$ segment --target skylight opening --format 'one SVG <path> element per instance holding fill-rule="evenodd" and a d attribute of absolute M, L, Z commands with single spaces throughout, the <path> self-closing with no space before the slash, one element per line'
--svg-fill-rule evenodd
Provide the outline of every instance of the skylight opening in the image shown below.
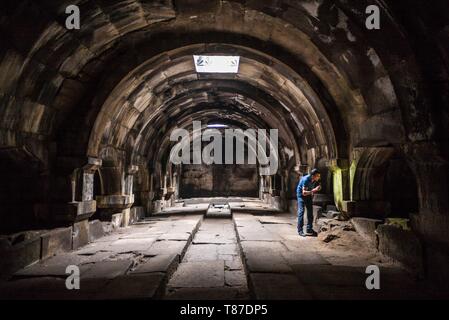
<path fill-rule="evenodd" d="M 210 124 L 206 127 L 209 128 L 227 128 L 230 126 L 223 124 Z"/>
<path fill-rule="evenodd" d="M 193 55 L 194 62 L 197 73 L 238 73 L 239 68 L 240 56 L 219 56 L 197 55 Z"/>

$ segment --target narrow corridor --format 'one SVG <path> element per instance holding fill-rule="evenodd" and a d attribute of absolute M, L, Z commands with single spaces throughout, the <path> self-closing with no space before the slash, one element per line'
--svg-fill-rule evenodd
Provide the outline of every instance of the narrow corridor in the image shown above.
<path fill-rule="evenodd" d="M 241 259 L 233 222 L 231 219 L 205 219 L 187 251 L 185 256 L 178 269 L 169 282 L 167 289 L 167 299 L 244 299 L 249 297 L 245 273 Z"/>

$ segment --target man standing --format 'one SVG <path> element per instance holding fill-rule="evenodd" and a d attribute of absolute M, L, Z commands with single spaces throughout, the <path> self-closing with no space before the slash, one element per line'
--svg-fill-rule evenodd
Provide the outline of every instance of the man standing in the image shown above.
<path fill-rule="evenodd" d="M 321 186 L 319 182 L 321 178 L 320 172 L 316 169 L 313 169 L 310 174 L 303 177 L 300 181 L 297 188 L 298 206 L 298 232 L 301 237 L 305 237 L 308 235 L 317 237 L 317 233 L 313 229 L 313 195 L 321 190 Z M 307 234 L 305 234 L 303 229 L 304 225 L 304 212 L 307 208 Z"/>

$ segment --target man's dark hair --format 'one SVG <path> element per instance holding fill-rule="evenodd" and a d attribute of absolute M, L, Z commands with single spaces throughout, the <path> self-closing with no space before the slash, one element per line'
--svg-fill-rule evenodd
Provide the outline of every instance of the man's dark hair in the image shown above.
<path fill-rule="evenodd" d="M 313 169 L 310 174 L 312 175 L 310 176 L 314 176 L 321 173 L 320 172 L 318 169 L 317 169 Z"/>

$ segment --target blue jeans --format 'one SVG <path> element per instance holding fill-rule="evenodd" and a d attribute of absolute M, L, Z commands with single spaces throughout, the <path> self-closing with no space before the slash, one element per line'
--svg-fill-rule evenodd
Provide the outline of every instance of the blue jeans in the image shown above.
<path fill-rule="evenodd" d="M 311 199 L 309 200 L 305 200 L 301 198 L 298 198 L 298 232 L 303 231 L 304 223 L 304 211 L 307 210 L 307 217 L 308 221 L 307 226 L 307 232 L 312 232 L 313 230 L 313 203 Z"/>

